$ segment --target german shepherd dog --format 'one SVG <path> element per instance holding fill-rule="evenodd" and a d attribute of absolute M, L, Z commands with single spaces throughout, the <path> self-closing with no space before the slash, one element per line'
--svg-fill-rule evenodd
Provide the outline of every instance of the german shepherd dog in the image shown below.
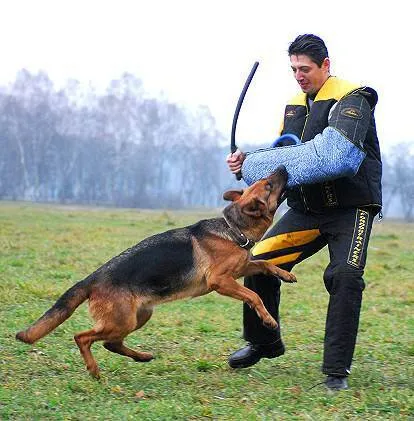
<path fill-rule="evenodd" d="M 277 323 L 264 306 L 258 295 L 236 281 L 239 277 L 261 273 L 273 275 L 287 282 L 297 282 L 294 275 L 263 260 L 250 260 L 249 250 L 264 234 L 271 224 L 285 188 L 287 177 L 286 169 L 282 166 L 268 178 L 258 181 L 243 191 L 226 191 L 223 198 L 232 202 L 223 210 L 223 217 L 203 220 L 187 227 L 175 229 L 149 237 L 110 260 L 84 279 L 73 286 L 62 295 L 52 307 L 31 326 L 15 335 L 18 340 L 32 344 L 49 333 L 71 316 L 75 309 L 85 300 L 89 299 L 89 311 L 96 323 L 92 329 L 76 334 L 74 338 L 91 376 L 99 378 L 99 368 L 91 352 L 91 345 L 97 341 L 104 341 L 103 346 L 109 351 L 120 354 L 141 362 L 150 361 L 153 357 L 151 353 L 134 351 L 124 345 L 123 340 L 128 334 L 140 328 L 149 320 L 156 305 L 181 298 L 201 296 L 212 291 L 243 301 L 256 311 L 264 324 L 270 329 L 277 329 Z"/>

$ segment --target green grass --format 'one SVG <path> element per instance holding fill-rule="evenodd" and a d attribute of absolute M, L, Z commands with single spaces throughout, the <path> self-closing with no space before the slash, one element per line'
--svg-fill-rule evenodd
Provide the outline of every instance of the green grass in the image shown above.
<path fill-rule="evenodd" d="M 92 326 L 85 303 L 60 327 L 32 347 L 14 340 L 15 333 L 39 317 L 67 288 L 113 256 L 151 234 L 191 223 L 201 218 L 215 216 L 214 212 L 175 212 L 79 208 L 0 202 L 0 419 L 115 420 L 125 419 L 162 420 L 176 419 L 271 420 L 413 419 L 414 361 L 413 287 L 414 257 L 413 243 L 414 225 L 386 221 L 375 224 L 370 245 L 361 323 L 349 391 L 333 394 L 327 393 L 321 385 L 314 386 L 323 380 L 320 370 L 322 355 L 325 315 L 328 297 L 322 282 L 322 274 L 328 260 L 324 251 L 294 268 L 299 281 L 296 285 L 284 284 L 282 292 L 282 324 L 287 353 L 276 360 L 264 360 L 250 369 L 232 370 L 227 365 L 227 355 L 245 343 L 241 337 L 241 303 L 213 293 L 197 299 L 178 301 L 158 307 L 149 323 L 141 330 L 130 335 L 126 342 L 132 347 L 155 352 L 156 359 L 146 365 L 108 352 L 99 344 L 94 345 L 93 352 L 101 369 L 102 380 L 97 381 L 88 376 L 72 335 Z"/>

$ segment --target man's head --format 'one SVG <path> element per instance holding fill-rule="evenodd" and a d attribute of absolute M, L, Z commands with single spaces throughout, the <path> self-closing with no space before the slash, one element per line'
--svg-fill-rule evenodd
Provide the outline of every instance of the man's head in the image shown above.
<path fill-rule="evenodd" d="M 312 34 L 304 34 L 297 37 L 290 45 L 288 51 L 291 63 L 291 67 L 293 71 L 295 78 L 299 84 L 303 92 L 311 96 L 316 94 L 330 75 L 330 61 L 328 55 L 328 51 L 323 40 L 317 36 Z"/>

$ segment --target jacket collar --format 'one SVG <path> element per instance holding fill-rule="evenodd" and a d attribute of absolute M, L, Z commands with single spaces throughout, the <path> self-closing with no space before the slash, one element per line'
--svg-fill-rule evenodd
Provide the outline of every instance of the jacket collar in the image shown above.
<path fill-rule="evenodd" d="M 314 97 L 314 102 L 334 99 L 334 100 L 339 101 L 343 97 L 351 92 L 356 90 L 361 87 L 361 85 L 355 84 L 342 79 L 338 78 L 334 76 L 329 76 L 318 92 L 315 98 Z M 287 105 L 299 105 L 306 106 L 307 96 L 305 93 L 301 92 L 294 96 Z"/>

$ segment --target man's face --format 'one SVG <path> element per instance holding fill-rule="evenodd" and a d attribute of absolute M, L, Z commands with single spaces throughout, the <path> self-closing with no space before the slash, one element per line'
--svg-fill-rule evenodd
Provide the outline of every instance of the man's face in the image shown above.
<path fill-rule="evenodd" d="M 328 78 L 329 76 L 329 71 L 330 63 L 329 58 L 325 58 L 320 68 L 316 63 L 314 63 L 307 55 L 291 55 L 290 57 L 291 65 L 295 78 L 304 93 L 311 95 L 316 94 Z"/>

